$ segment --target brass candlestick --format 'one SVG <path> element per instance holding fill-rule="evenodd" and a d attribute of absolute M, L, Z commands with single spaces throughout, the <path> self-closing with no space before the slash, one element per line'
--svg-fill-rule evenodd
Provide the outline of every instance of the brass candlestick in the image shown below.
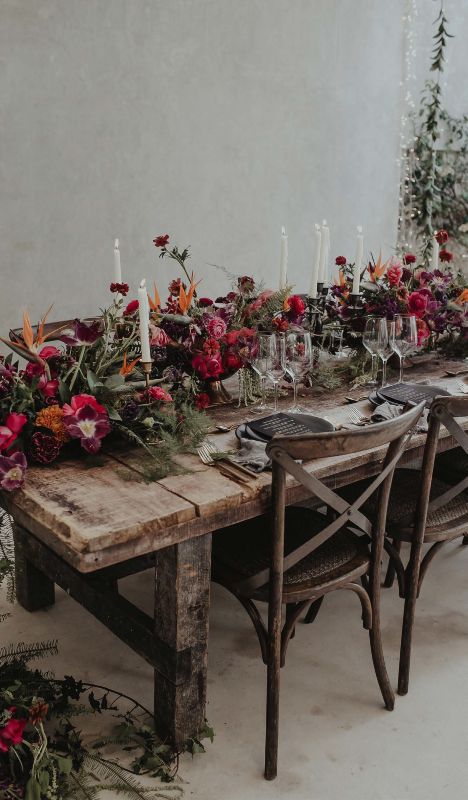
<path fill-rule="evenodd" d="M 145 374 L 145 378 L 146 388 L 148 391 L 149 387 L 150 377 L 152 369 L 152 361 L 146 362 L 141 361 L 143 362 L 140 362 Z"/>

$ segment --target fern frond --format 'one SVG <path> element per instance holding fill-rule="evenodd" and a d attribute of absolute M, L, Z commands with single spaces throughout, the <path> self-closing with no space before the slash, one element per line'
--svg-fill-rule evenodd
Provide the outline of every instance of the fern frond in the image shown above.
<path fill-rule="evenodd" d="M 44 641 L 46 642 L 29 643 L 21 642 L 0 648 L 0 666 L 3 667 L 15 661 L 19 661 L 24 664 L 36 659 L 42 658 L 48 655 L 57 655 L 58 649 L 56 640 Z"/>
<path fill-rule="evenodd" d="M 159 786 L 147 787 L 143 786 L 130 774 L 113 762 L 109 761 L 88 753 L 85 757 L 82 767 L 88 772 L 96 775 L 98 779 L 102 781 L 101 790 L 111 791 L 130 800 L 173 800 L 177 797 L 181 797 L 183 793 L 182 787 L 177 785 L 164 786 L 163 791 Z"/>

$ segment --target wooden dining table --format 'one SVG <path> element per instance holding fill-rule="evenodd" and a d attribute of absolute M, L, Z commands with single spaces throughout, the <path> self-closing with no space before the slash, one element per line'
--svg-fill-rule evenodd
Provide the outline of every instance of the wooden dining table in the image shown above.
<path fill-rule="evenodd" d="M 105 449 L 99 465 L 83 459 L 62 460 L 49 467 L 30 467 L 24 487 L 10 495 L 3 494 L 2 503 L 14 519 L 18 602 L 30 612 L 53 605 L 56 583 L 150 664 L 154 671 L 154 706 L 156 727 L 161 736 L 180 747 L 203 728 L 205 717 L 210 593 L 211 537 L 221 528 L 266 513 L 270 505 L 271 475 L 268 470 L 242 483 L 201 462 L 195 453 L 178 456 L 179 472 L 149 483 L 145 479 L 146 453 L 126 446 Z M 330 459 L 325 458 L 307 465 L 308 469 L 334 489 L 379 472 L 382 456 L 380 449 Z M 312 389 L 299 399 L 311 412 L 328 418 L 332 423 L 349 425 L 350 408 L 355 407 L 367 415 L 372 411 L 368 399 L 361 399 L 353 406 L 349 405 L 346 396 L 363 397 L 366 390 L 334 389 Z M 147 614 L 119 593 L 119 578 L 154 568 L 154 617 Z M 209 436 L 221 451 L 236 448 L 235 427 L 252 416 L 249 409 L 235 404 L 210 410 L 214 425 L 221 424 L 230 430 Z M 412 368 L 408 380 L 429 380 L 457 394 L 458 378 L 447 376 L 446 370 L 460 370 L 460 362 L 437 361 Z M 405 464 L 421 457 L 426 435 L 414 434 L 402 458 Z M 307 493 L 290 478 L 287 487 L 288 505 L 305 499 Z M 441 451 L 456 446 L 453 439 L 444 428 L 438 445 Z M 287 407 L 291 399 L 281 399 L 280 406 Z"/>

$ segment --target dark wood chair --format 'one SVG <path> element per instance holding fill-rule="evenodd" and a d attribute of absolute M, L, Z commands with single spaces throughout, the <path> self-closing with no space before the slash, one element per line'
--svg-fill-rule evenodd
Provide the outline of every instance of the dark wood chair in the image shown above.
<path fill-rule="evenodd" d="M 468 474 L 468 454 L 462 447 L 458 447 L 441 454 L 436 457 L 434 472 L 436 476 L 446 483 L 458 483 L 462 478 Z M 462 541 L 462 545 L 468 545 L 468 534 L 465 534 Z"/>
<path fill-rule="evenodd" d="M 408 691 L 412 637 L 417 599 L 429 566 L 435 556 L 446 543 L 464 536 L 468 531 L 468 472 L 466 467 L 468 456 L 468 435 L 459 425 L 456 418 L 468 416 L 468 396 L 436 397 L 430 408 L 428 431 L 421 470 L 399 469 L 395 471 L 387 517 L 387 534 L 384 546 L 389 555 L 389 564 L 384 585 L 390 587 L 397 575 L 400 597 L 405 600 L 401 640 L 398 687 L 398 694 L 405 695 Z M 445 479 L 442 461 L 435 470 L 437 448 L 441 425 L 445 426 L 460 445 L 463 456 L 459 453 L 454 463 L 458 464 L 460 472 L 448 471 Z M 362 483 L 341 492 L 349 501 L 364 488 Z M 403 541 L 411 544 L 409 559 L 405 568 L 400 554 Z M 373 503 L 371 499 L 363 509 L 368 513 L 372 513 Z M 423 556 L 423 551 L 425 544 L 430 545 Z"/>
<path fill-rule="evenodd" d="M 422 412 L 421 404 L 394 420 L 351 432 L 343 431 L 296 437 L 274 437 L 267 448 L 273 471 L 271 515 L 236 525 L 217 533 L 213 538 L 213 579 L 232 592 L 248 612 L 257 633 L 264 662 L 267 666 L 267 687 L 265 776 L 269 781 L 277 775 L 279 687 L 280 667 L 284 665 L 287 648 L 299 616 L 310 609 L 309 618 L 315 617 L 326 594 L 335 590 L 349 590 L 358 595 L 361 603 L 363 625 L 369 632 L 373 663 L 386 708 L 392 711 L 395 697 L 385 667 L 380 628 L 380 576 L 387 507 L 394 470 L 413 428 Z M 352 503 L 348 503 L 298 463 L 295 459 L 319 459 L 363 451 L 387 446 L 381 472 Z M 294 507 L 286 509 L 286 477 L 288 472 L 315 497 L 319 507 L 326 507 L 328 514 L 306 508 Z M 371 522 L 360 509 L 374 493 L 378 493 L 377 511 Z M 268 629 L 264 624 L 257 606 L 258 601 L 268 602 Z M 287 607 L 284 625 L 282 611 L 283 604 Z"/>

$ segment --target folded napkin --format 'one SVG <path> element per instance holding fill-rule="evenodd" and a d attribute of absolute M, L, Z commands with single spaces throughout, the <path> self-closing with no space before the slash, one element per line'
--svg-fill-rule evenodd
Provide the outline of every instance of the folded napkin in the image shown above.
<path fill-rule="evenodd" d="M 238 434 L 240 442 L 240 448 L 238 452 L 231 456 L 232 461 L 236 462 L 254 471 L 259 473 L 271 467 L 271 461 L 266 453 L 266 443 L 248 438 L 247 436 Z"/>
<path fill-rule="evenodd" d="M 401 415 L 403 411 L 403 406 L 391 403 L 387 401 L 377 406 L 372 413 L 370 418 L 372 422 L 382 422 L 390 420 Z M 427 432 L 428 428 L 428 412 L 425 408 L 415 428 L 416 432 Z"/>

